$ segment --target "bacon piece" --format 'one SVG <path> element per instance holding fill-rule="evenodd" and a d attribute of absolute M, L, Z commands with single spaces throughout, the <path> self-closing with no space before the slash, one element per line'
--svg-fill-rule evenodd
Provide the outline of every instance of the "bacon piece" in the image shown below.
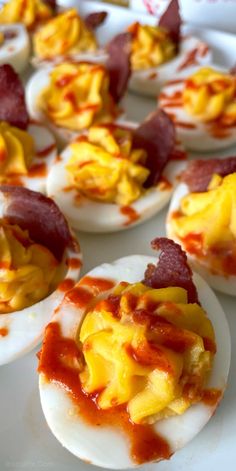
<path fill-rule="evenodd" d="M 0 66 L 0 121 L 5 121 L 12 125 L 17 127 L 21 129 L 26 129 L 28 125 L 29 121 L 29 117 L 27 111 L 25 101 L 24 89 L 19 77 L 10 64 L 5 64 Z"/>
<path fill-rule="evenodd" d="M 162 27 L 169 31 L 170 36 L 173 41 L 177 46 L 178 47 L 180 42 L 181 24 L 181 18 L 179 8 L 179 4 L 178 0 L 172 0 L 163 14 L 159 20 L 158 26 Z"/>
<path fill-rule="evenodd" d="M 56 204 L 49 198 L 37 192 L 32 191 L 25 188 L 7 185 L 0 185 L 0 192 L 3 196 L 4 206 L 4 218 L 11 224 L 18 224 L 23 230 L 28 230 L 30 236 L 33 241 L 47 247 L 60 262 L 62 258 L 66 247 L 73 245 L 72 237 L 66 220 Z"/>
<path fill-rule="evenodd" d="M 127 88 L 128 81 L 131 73 L 131 64 L 130 60 L 131 52 L 131 41 L 132 37 L 131 33 L 126 32 L 115 36 L 107 46 L 108 58 L 106 63 L 106 67 L 110 75 L 110 79 L 109 90 L 115 102 L 118 103 L 124 94 Z"/>
<path fill-rule="evenodd" d="M 99 12 L 95 12 L 91 13 L 85 17 L 84 21 L 86 26 L 90 29 L 93 30 L 97 29 L 100 25 L 102 25 L 107 17 L 108 13 L 106 11 L 103 11 Z"/>
<path fill-rule="evenodd" d="M 236 172 L 236 157 L 230 157 L 223 159 L 200 160 L 190 161 L 185 171 L 182 173 L 181 178 L 182 181 L 187 184 L 191 192 L 202 192 L 207 190 L 209 184 L 213 174 L 217 174 L 223 177 L 229 174 Z"/>
<path fill-rule="evenodd" d="M 175 142 L 175 130 L 173 122 L 163 110 L 157 110 L 134 131 L 133 140 L 133 147 L 145 149 L 147 153 L 147 159 L 145 165 L 150 171 L 150 174 L 144 185 L 147 189 L 158 183 L 164 168 L 173 153 Z"/>
<path fill-rule="evenodd" d="M 156 289 L 170 287 L 180 287 L 186 289 L 188 296 L 188 303 L 199 303 L 197 291 L 192 279 L 192 271 L 188 265 L 186 253 L 182 250 L 181 246 L 170 239 L 162 237 L 154 239 L 151 243 L 151 245 L 154 250 L 161 250 L 156 267 L 154 264 L 148 264 L 144 277 L 144 284 L 152 288 Z"/>

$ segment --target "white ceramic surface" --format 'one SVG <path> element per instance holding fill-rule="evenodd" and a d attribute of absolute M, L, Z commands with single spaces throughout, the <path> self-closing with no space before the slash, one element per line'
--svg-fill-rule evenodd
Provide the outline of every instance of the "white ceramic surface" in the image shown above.
<path fill-rule="evenodd" d="M 13 363 L 0 368 L 0 411 L 1 415 L 0 432 L 0 471 L 7 471 L 95 471 L 94 467 L 81 462 L 60 445 L 50 431 L 43 416 L 39 402 L 36 350 Z M 235 375 L 236 365 L 236 324 L 235 299 L 225 295 L 217 295 L 222 305 L 228 320 L 232 337 L 232 359 L 228 387 L 223 400 L 217 412 L 202 432 L 186 447 L 181 450 L 169 462 L 162 462 L 157 465 L 149 465 L 139 468 L 143 471 L 218 471 L 234 469 L 236 461 L 236 449 L 235 445 L 236 429 L 236 379 Z M 83 273 L 104 262 L 109 262 L 117 258 L 136 253 L 151 255 L 150 242 L 156 235 L 165 235 L 165 225 L 166 209 L 150 220 L 138 227 L 120 233 L 103 235 L 79 234 L 79 238 L 84 256 L 84 264 Z M 227 34 L 213 31 L 206 31 L 195 28 L 194 31 L 210 43 L 214 48 L 214 60 L 218 62 L 223 66 L 230 66 L 235 60 L 236 38 Z M 155 105 L 154 101 L 150 99 L 129 95 L 126 100 L 128 118 L 132 120 L 141 120 L 152 110 Z M 115 12 L 114 19 L 110 18 L 108 27 L 105 33 L 106 37 L 119 30 L 124 22 L 129 23 L 131 18 L 126 16 L 124 11 L 116 8 L 109 7 L 110 11 Z M 88 10 L 95 10 L 93 2 L 85 1 Z M 236 152 L 235 148 L 227 151 L 229 156 Z M 100 11 L 108 6 L 99 4 Z M 104 27 L 100 27 L 100 35 L 104 31 Z"/>

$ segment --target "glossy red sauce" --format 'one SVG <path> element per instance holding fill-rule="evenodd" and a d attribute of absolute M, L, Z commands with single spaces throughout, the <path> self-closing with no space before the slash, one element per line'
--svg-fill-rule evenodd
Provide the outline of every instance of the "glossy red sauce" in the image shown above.
<path fill-rule="evenodd" d="M 99 278 L 95 277 L 85 276 L 80 280 L 79 285 L 80 286 L 85 286 L 89 287 L 93 294 L 94 295 L 96 296 L 101 293 L 107 291 L 111 289 L 115 286 L 116 283 L 114 281 L 103 278 Z"/>
<path fill-rule="evenodd" d="M 175 125 L 178 127 L 186 129 L 196 129 L 197 126 L 193 123 L 187 122 L 176 120 L 175 121 Z"/>
<path fill-rule="evenodd" d="M 126 226 L 127 226 L 133 223 L 139 219 L 140 217 L 140 216 L 136 211 L 135 209 L 130 206 L 122 206 L 120 209 L 120 213 L 126 217 L 127 219 L 127 221 L 123 224 Z"/>
<path fill-rule="evenodd" d="M 197 57 L 199 53 L 199 48 L 194 48 L 186 54 L 186 56 L 184 60 L 179 66 L 177 70 L 179 72 L 190 66 L 195 65 L 199 64 L 198 63 Z"/>
<path fill-rule="evenodd" d="M 206 389 L 203 391 L 202 398 L 202 402 L 207 405 L 210 406 L 215 407 L 220 401 L 222 397 L 222 390 L 216 389 Z"/>
<path fill-rule="evenodd" d="M 94 296 L 90 291 L 84 288 L 77 285 L 77 286 L 68 292 L 65 296 L 65 300 L 75 305 L 79 308 L 84 308 L 90 303 Z"/>
<path fill-rule="evenodd" d="M 215 246 L 211 247 L 206 250 L 203 245 L 203 233 L 190 233 L 184 237 L 180 238 L 186 251 L 204 262 L 207 258 L 207 264 L 212 273 L 224 276 L 236 276 L 236 248 L 235 244 L 231 244 L 227 246 Z M 184 215 L 180 212 L 176 211 L 175 213 L 172 213 L 172 217 L 180 217 Z"/>
<path fill-rule="evenodd" d="M 46 177 L 47 175 L 47 167 L 45 163 L 39 163 L 41 164 L 36 164 L 32 165 L 28 171 L 28 176 L 31 177 Z"/>
<path fill-rule="evenodd" d="M 24 186 L 24 184 L 20 177 L 21 176 L 13 175 L 8 175 L 10 176 L 6 177 L 6 182 L 8 185 L 19 186 Z"/>
<path fill-rule="evenodd" d="M 59 285 L 58 284 L 58 289 L 63 292 L 66 292 L 70 290 L 74 287 L 75 283 L 75 281 L 69 278 L 64 279 L 66 280 L 61 281 Z"/>
<path fill-rule="evenodd" d="M 36 154 L 38 157 L 42 157 L 43 158 L 48 156 L 51 152 L 55 150 L 56 146 L 55 142 L 54 144 L 53 142 L 52 144 L 45 148 L 36 152 Z"/>
<path fill-rule="evenodd" d="M 71 105 L 74 111 L 77 112 L 81 113 L 84 112 L 92 111 L 96 112 L 98 109 L 99 105 L 95 104 L 89 104 L 81 106 L 78 105 L 76 96 L 73 91 L 68 91 L 64 96 L 64 100 L 68 101 Z"/>
<path fill-rule="evenodd" d="M 173 186 L 166 177 L 162 176 L 161 177 L 159 181 L 158 186 L 158 187 L 160 190 L 161 191 L 168 191 L 172 190 Z"/>
<path fill-rule="evenodd" d="M 44 374 L 48 381 L 61 385 L 68 393 L 73 401 L 79 406 L 79 413 L 85 422 L 96 427 L 99 433 L 98 427 L 105 426 L 112 426 L 118 428 L 128 438 L 130 445 L 130 453 L 133 460 L 136 464 L 140 464 L 150 461 L 170 458 L 171 452 L 169 445 L 161 436 L 156 433 L 151 425 L 136 425 L 131 422 L 125 405 L 112 407 L 107 410 L 98 409 L 96 402 L 97 394 L 84 394 L 79 378 L 79 369 L 74 367 L 66 365 L 66 359 L 76 358 L 81 359 L 81 353 L 76 344 L 72 339 L 68 339 L 61 337 L 60 328 L 57 323 L 52 323 L 47 326 L 45 339 L 40 357 L 39 368 L 39 372 Z"/>
<path fill-rule="evenodd" d="M 211 352 L 213 354 L 215 354 L 217 350 L 216 345 L 216 343 L 211 339 L 207 337 L 203 337 L 203 341 L 205 350 Z"/>
<path fill-rule="evenodd" d="M 184 81 L 183 77 L 182 79 L 176 79 L 170 80 L 164 85 L 167 87 L 174 85 L 180 84 L 184 82 Z"/>
<path fill-rule="evenodd" d="M 181 107 L 183 106 L 182 91 L 178 90 L 171 94 L 167 94 L 163 92 L 162 92 L 160 96 L 160 100 L 162 101 L 164 107 L 172 108 L 170 107 L 176 108 Z"/>
<path fill-rule="evenodd" d="M 167 357 L 165 352 L 160 347 L 156 345 L 152 345 L 149 343 L 139 343 L 139 345 L 134 349 L 131 344 L 126 346 L 126 350 L 127 354 L 137 362 L 143 366 L 152 366 L 157 368 L 169 374 L 173 374 L 173 369 L 171 364 Z"/>
<path fill-rule="evenodd" d="M 5 161 L 7 157 L 7 153 L 5 149 L 4 148 L 0 148 L 0 163 Z"/>
<path fill-rule="evenodd" d="M 9 331 L 8 328 L 4 327 L 0 328 L 0 336 L 4 337 L 8 335 Z"/>
<path fill-rule="evenodd" d="M 82 263 L 80 259 L 71 257 L 71 258 L 68 259 L 67 262 L 66 261 L 68 267 L 72 269 L 79 269 L 82 265 Z"/>
<path fill-rule="evenodd" d="M 158 73 L 157 72 L 153 72 L 149 74 L 148 77 L 149 80 L 154 80 L 158 77 Z"/>
<path fill-rule="evenodd" d="M 215 121 L 210 122 L 212 123 L 208 123 L 207 128 L 211 136 L 218 139 L 224 139 L 230 137 L 232 132 L 230 126 L 224 126 L 222 122 L 217 120 Z"/>

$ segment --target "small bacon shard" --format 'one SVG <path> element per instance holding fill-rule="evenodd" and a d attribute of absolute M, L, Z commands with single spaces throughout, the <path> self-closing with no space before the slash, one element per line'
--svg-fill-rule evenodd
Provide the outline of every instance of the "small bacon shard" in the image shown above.
<path fill-rule="evenodd" d="M 95 12 L 91 13 L 85 17 L 84 21 L 86 26 L 90 29 L 93 30 L 97 29 L 100 25 L 102 25 L 107 17 L 108 13 L 106 11 L 103 11 L 99 12 Z"/>
<path fill-rule="evenodd" d="M 150 171 L 150 174 L 144 185 L 145 188 L 149 188 L 157 184 L 165 167 L 173 152 L 175 144 L 175 130 L 173 122 L 163 110 L 157 110 L 134 131 L 133 140 L 133 147 L 145 149 L 147 153 L 147 159 L 145 165 Z"/>
<path fill-rule="evenodd" d="M 169 31 L 169 34 L 174 43 L 178 46 L 180 42 L 181 18 L 179 8 L 179 4 L 178 0 L 172 0 L 166 10 L 161 17 L 158 24 L 159 26 L 164 28 Z"/>
<path fill-rule="evenodd" d="M 12 125 L 17 127 L 21 129 L 26 129 L 28 125 L 29 121 L 29 117 L 27 111 L 25 101 L 24 89 L 19 77 L 10 64 L 5 64 L 0 66 L 0 121 L 5 121 Z"/>
<path fill-rule="evenodd" d="M 189 162 L 188 166 L 181 176 L 181 181 L 187 184 L 191 192 L 202 192 L 207 190 L 209 184 L 213 174 L 217 174 L 223 177 L 232 173 L 236 172 L 236 157 L 229 157 L 224 159 L 198 160 Z"/>
<path fill-rule="evenodd" d="M 156 267 L 153 263 L 148 265 L 144 276 L 144 284 L 152 288 L 156 289 L 170 287 L 180 287 L 186 289 L 188 296 L 188 303 L 199 303 L 197 291 L 192 279 L 192 271 L 188 265 L 186 253 L 182 249 L 180 245 L 175 243 L 172 239 L 164 238 L 155 238 L 151 243 L 151 245 L 154 250 L 161 250 Z"/>
<path fill-rule="evenodd" d="M 17 187 L 6 185 L 0 185 L 0 193 L 2 193 L 4 198 L 4 218 L 11 224 L 18 224 L 23 230 L 28 230 L 31 238 L 35 242 L 47 247 L 60 262 L 62 258 L 66 247 L 73 245 L 72 237 L 66 220 L 56 204 L 49 198 L 39 193 L 21 187 Z"/>
<path fill-rule="evenodd" d="M 131 71 L 131 64 L 130 60 L 131 52 L 131 41 L 132 37 L 131 33 L 127 33 L 123 33 L 116 36 L 115 35 L 114 39 L 107 45 L 108 59 L 106 63 L 106 67 L 109 73 L 110 77 L 110 81 L 109 90 L 115 102 L 118 103 L 124 94 L 127 88 L 128 81 L 130 77 Z"/>

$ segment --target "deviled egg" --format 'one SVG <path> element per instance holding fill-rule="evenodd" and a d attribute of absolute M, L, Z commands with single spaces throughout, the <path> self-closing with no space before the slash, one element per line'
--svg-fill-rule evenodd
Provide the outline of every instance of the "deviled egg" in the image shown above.
<path fill-rule="evenodd" d="M 194 69 L 190 75 L 184 79 L 170 81 L 166 83 L 159 98 L 159 105 L 174 121 L 178 137 L 188 149 L 195 151 L 212 151 L 229 147 L 236 143 L 236 78 L 234 74 L 211 67 L 206 67 L 198 69 Z"/>
<path fill-rule="evenodd" d="M 132 46 L 131 61 L 132 73 L 129 85 L 130 90 L 146 95 L 157 96 L 160 92 L 166 81 L 171 77 L 175 80 L 184 76 L 188 73 L 188 69 L 194 65 L 204 65 L 210 63 L 212 54 L 207 44 L 202 40 L 189 34 L 181 36 L 181 20 L 178 0 L 172 0 L 164 13 L 160 19 L 158 25 L 145 25 L 138 22 L 131 25 L 129 29 L 132 35 Z"/>
<path fill-rule="evenodd" d="M 20 185 L 31 189 L 37 191 L 45 192 L 46 184 L 46 179 L 49 169 L 55 160 L 57 152 L 55 138 L 47 128 L 39 123 L 31 122 L 29 118 L 25 103 L 24 89 L 19 77 L 9 64 L 0 65 L 0 99 L 1 103 L 0 116 L 0 184 Z"/>
<path fill-rule="evenodd" d="M 105 123 L 113 121 L 122 112 L 118 105 L 126 89 L 130 73 L 130 51 L 129 47 L 130 41 L 130 35 L 126 33 L 118 36 L 110 44 L 108 52 L 108 58 L 105 65 L 85 62 L 74 63 L 66 62 L 51 68 L 42 69 L 33 75 L 26 86 L 26 99 L 28 108 L 32 118 L 46 122 L 49 127 L 55 134 L 59 142 L 64 144 L 72 139 L 82 131 L 97 123 Z"/>
<path fill-rule="evenodd" d="M 27 29 L 31 31 L 52 17 L 54 13 L 54 9 L 56 2 L 52 0 L 9 0 L 2 5 L 0 11 L 0 24 L 9 24 L 20 23 L 24 24 Z"/>
<path fill-rule="evenodd" d="M 94 13 L 87 18 L 87 21 L 82 19 L 75 8 L 63 11 L 50 20 L 44 25 L 37 29 L 33 36 L 34 56 L 31 62 L 37 67 L 47 66 L 56 64 L 66 60 L 81 61 L 105 62 L 107 57 L 105 51 L 99 50 L 96 37 L 90 24 L 95 15 L 104 21 L 106 15 Z"/>
<path fill-rule="evenodd" d="M 41 194 L 24 188 L 0 185 L 0 237 L 1 241 L 0 272 L 0 364 L 4 364 L 14 360 L 31 350 L 40 342 L 45 327 L 50 320 L 53 311 L 63 298 L 66 291 L 73 287 L 79 276 L 81 261 L 79 245 L 71 234 L 67 222 L 55 203 Z"/>
<path fill-rule="evenodd" d="M 188 256 L 191 264 L 196 271 L 200 273 L 213 288 L 228 294 L 235 296 L 236 292 L 236 225 L 235 216 L 236 194 L 236 157 L 232 158 L 194 161 L 190 163 L 182 177 L 183 182 L 176 189 L 173 195 L 167 219 L 167 234 L 182 245 Z"/>
<path fill-rule="evenodd" d="M 53 198 L 68 219 L 72 227 L 79 230 L 91 232 L 110 232 L 125 229 L 142 222 L 160 211 L 167 203 L 178 180 L 178 176 L 183 168 L 186 155 L 181 146 L 176 145 L 174 126 L 168 116 L 163 112 L 157 111 L 140 125 L 124 121 L 116 124 L 92 126 L 87 133 L 80 136 L 62 152 L 48 174 L 47 183 L 47 195 Z"/>
<path fill-rule="evenodd" d="M 226 386 L 230 360 L 230 337 L 226 318 L 213 292 L 198 275 L 193 275 L 186 262 L 186 257 L 179 246 L 170 240 L 162 238 L 153 241 L 153 247 L 162 250 L 157 265 L 155 257 L 136 255 L 122 258 L 110 264 L 105 263 L 89 272 L 65 297 L 46 329 L 39 363 L 41 404 L 50 429 L 63 446 L 87 463 L 107 468 L 118 469 L 130 468 L 145 463 L 169 458 L 192 439 L 210 419 L 222 397 Z"/>

